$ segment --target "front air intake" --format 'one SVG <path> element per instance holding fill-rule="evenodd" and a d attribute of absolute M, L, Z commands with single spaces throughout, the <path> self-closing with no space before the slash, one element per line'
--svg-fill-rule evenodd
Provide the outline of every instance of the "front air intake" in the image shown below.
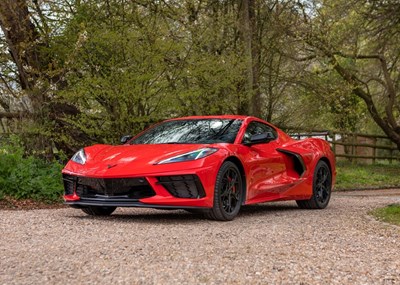
<path fill-rule="evenodd" d="M 200 180 L 197 175 L 175 175 L 173 176 L 163 176 L 157 177 L 158 181 L 158 184 L 162 185 L 172 196 L 179 198 L 189 198 L 196 199 L 200 198 L 205 197 L 205 192 Z"/>

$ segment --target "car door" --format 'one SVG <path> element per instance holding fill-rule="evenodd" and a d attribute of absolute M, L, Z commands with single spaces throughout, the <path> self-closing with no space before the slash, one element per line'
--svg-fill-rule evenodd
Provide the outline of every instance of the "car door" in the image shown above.
<path fill-rule="evenodd" d="M 265 201 L 279 197 L 280 193 L 285 190 L 279 178 L 285 173 L 285 164 L 282 154 L 276 150 L 279 146 L 279 138 L 275 129 L 268 125 L 257 121 L 251 121 L 247 127 L 241 143 L 246 146 L 246 159 L 248 168 L 247 186 L 248 184 L 247 202 L 253 203 Z M 255 135 L 263 134 L 264 133 L 268 133 L 272 134 L 272 138 L 267 142 L 254 144 L 250 144 L 250 138 Z"/>

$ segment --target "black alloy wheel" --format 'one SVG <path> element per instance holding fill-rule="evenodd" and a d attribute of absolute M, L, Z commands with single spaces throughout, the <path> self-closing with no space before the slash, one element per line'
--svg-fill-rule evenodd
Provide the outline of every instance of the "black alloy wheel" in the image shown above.
<path fill-rule="evenodd" d="M 227 161 L 222 164 L 222 165 L 217 175 L 214 192 L 214 204 L 212 209 L 208 210 L 205 214 L 207 218 L 214 220 L 224 221 L 228 221 L 232 220 L 236 217 L 239 212 L 243 199 L 244 192 L 241 173 L 236 165 L 233 162 Z"/>
<path fill-rule="evenodd" d="M 88 206 L 84 208 L 81 208 L 82 211 L 89 215 L 96 216 L 108 216 L 112 214 L 115 211 L 116 207 L 104 206 Z"/>
<path fill-rule="evenodd" d="M 331 172 L 327 163 L 323 161 L 319 161 L 316 167 L 314 172 L 313 183 L 313 193 L 312 197 L 308 200 L 300 200 L 296 201 L 299 207 L 305 209 L 324 209 L 328 204 L 331 196 L 332 184 L 332 177 Z"/>

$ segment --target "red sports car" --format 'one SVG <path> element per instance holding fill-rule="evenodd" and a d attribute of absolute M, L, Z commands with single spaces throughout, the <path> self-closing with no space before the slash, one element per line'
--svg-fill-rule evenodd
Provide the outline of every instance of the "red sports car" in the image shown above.
<path fill-rule="evenodd" d="M 328 205 L 336 175 L 334 154 L 326 141 L 315 138 L 295 140 L 276 127 L 256 117 L 229 115 L 223 116 L 199 116 L 171 119 L 155 125 L 134 137 L 123 137 L 121 145 L 116 146 L 100 144 L 81 149 L 70 160 L 62 171 L 65 191 L 65 203 L 75 208 L 79 208 L 89 215 L 109 215 L 118 207 L 145 207 L 167 209 L 184 209 L 190 212 L 203 213 L 207 218 L 224 221 L 234 219 L 242 205 L 283 200 L 295 200 L 300 208 L 315 209 L 323 209 Z"/>

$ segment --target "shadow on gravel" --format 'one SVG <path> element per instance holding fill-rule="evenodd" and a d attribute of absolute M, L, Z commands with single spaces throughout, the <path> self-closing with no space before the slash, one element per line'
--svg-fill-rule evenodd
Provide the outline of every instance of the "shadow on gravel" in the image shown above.
<path fill-rule="evenodd" d="M 240 216 L 242 217 L 249 216 L 254 216 L 269 215 L 274 214 L 272 215 L 278 214 L 282 212 L 286 213 L 290 211 L 296 212 L 301 211 L 295 204 L 282 204 L 266 203 L 264 204 L 248 205 L 241 208 L 240 212 Z"/>
<path fill-rule="evenodd" d="M 205 219 L 203 215 L 190 213 L 183 210 L 147 210 L 150 212 L 144 213 L 139 211 L 135 215 L 135 208 L 130 208 L 129 213 L 123 212 L 125 213 L 118 212 L 106 217 L 96 217 L 84 215 L 72 215 L 69 217 L 84 220 L 95 220 L 107 222 L 116 222 L 114 221 L 130 223 L 132 222 L 139 223 L 166 224 L 187 223 L 193 224 L 193 223 L 216 222 Z M 288 211 L 295 213 L 301 211 L 295 204 L 282 204 L 266 203 L 263 204 L 243 206 L 241 209 L 237 219 L 249 218 L 263 216 L 267 217 L 278 216 L 284 212 L 287 216 Z"/>
<path fill-rule="evenodd" d="M 132 213 L 115 213 L 110 216 L 104 217 L 82 216 L 71 216 L 71 217 L 83 220 L 97 220 L 107 222 L 113 222 L 117 221 L 120 222 L 133 223 L 131 222 L 140 223 L 165 224 L 188 223 L 192 224 L 198 222 L 204 222 L 205 220 L 202 215 L 198 214 L 194 214 L 188 213 L 182 210 L 152 210 L 151 213 L 134 213 L 134 208 L 131 209 Z"/>

